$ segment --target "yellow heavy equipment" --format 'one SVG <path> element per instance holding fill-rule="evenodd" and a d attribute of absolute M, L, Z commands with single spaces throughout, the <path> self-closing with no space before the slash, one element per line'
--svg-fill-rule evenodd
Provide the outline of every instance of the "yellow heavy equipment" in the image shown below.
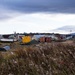
<path fill-rule="evenodd" d="M 22 44 L 27 44 L 31 42 L 31 36 L 23 36 L 22 39 Z"/>

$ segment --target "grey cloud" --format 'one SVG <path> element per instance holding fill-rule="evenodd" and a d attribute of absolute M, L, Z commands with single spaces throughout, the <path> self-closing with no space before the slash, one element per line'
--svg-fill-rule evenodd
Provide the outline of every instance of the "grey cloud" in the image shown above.
<path fill-rule="evenodd" d="M 9 19 L 10 15 L 9 17 L 10 13 L 12 16 L 12 13 L 8 11 L 17 12 L 26 13 L 30 13 L 41 12 L 56 13 L 75 13 L 75 0 L 0 0 L 0 19 L 7 18 L 8 17 Z M 6 11 L 3 11 L 4 10 Z"/>
<path fill-rule="evenodd" d="M 19 13 L 15 11 L 7 9 L 7 7 L 4 7 L 0 5 L 0 20 L 4 20 L 12 18 L 12 17 L 20 15 L 22 13 Z"/>
<path fill-rule="evenodd" d="M 5 7 L 6 7 L 10 10 L 11 8 L 11 10 L 25 13 L 25 12 L 29 13 L 34 12 L 47 12 L 60 13 L 75 13 L 75 0 L 2 0 L 1 2 L 0 0 L 0 4 Z"/>

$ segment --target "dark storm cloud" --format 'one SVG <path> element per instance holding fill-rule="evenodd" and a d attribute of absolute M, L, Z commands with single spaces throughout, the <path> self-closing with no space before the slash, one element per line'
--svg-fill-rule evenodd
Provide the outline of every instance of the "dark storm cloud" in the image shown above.
<path fill-rule="evenodd" d="M 25 12 L 29 13 L 34 12 L 47 12 L 60 13 L 75 13 L 75 0 L 0 0 L 0 5 L 5 6 L 3 7 L 10 9 L 8 10 L 12 9 L 11 10 L 25 13 Z"/>
<path fill-rule="evenodd" d="M 9 12 L 9 11 L 21 13 L 30 13 L 41 12 L 56 13 L 75 13 L 75 0 L 0 0 L 0 19 L 7 18 L 11 17 L 8 15 L 12 15 L 13 14 Z"/>

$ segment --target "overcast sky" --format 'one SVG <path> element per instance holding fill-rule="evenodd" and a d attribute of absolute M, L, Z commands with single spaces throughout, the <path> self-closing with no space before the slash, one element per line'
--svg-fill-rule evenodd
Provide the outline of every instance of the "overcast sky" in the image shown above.
<path fill-rule="evenodd" d="M 55 28 L 61 27 L 67 25 L 75 25 L 75 0 L 0 0 L 0 34 L 11 33 L 15 32 L 13 31 L 20 32 L 43 32 L 47 30 L 57 29 Z"/>

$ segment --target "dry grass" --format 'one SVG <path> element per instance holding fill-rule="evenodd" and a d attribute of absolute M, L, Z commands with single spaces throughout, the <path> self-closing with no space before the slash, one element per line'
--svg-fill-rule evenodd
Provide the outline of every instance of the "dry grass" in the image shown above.
<path fill-rule="evenodd" d="M 71 44 L 55 43 L 50 44 L 44 43 L 46 44 L 40 44 L 28 46 L 17 47 L 16 49 L 6 52 L 1 52 L 0 55 L 0 75 L 75 75 L 75 46 Z"/>

